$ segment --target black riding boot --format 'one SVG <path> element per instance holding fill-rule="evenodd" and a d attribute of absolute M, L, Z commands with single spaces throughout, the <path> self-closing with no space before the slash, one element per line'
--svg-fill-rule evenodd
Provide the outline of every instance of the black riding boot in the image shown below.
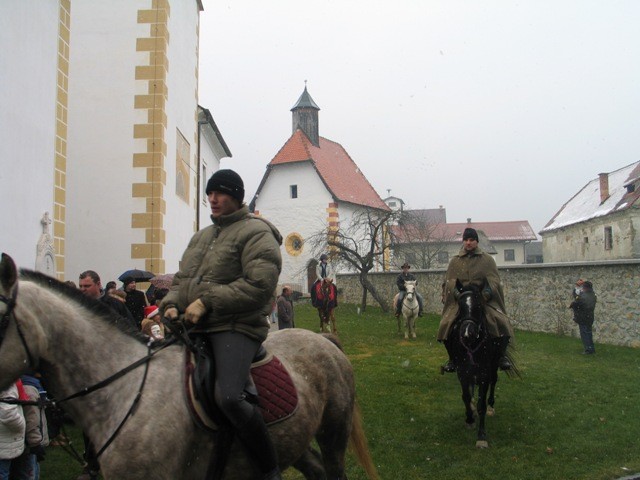
<path fill-rule="evenodd" d="M 512 366 L 511 362 L 506 354 L 509 343 L 510 337 L 508 336 L 503 336 L 495 339 L 497 343 L 500 350 L 500 354 L 499 361 L 498 365 L 501 370 L 511 370 Z"/>
<path fill-rule="evenodd" d="M 443 342 L 445 346 L 449 357 L 447 362 L 442 366 L 442 370 L 445 372 L 450 372 L 448 373 L 454 372 L 456 371 L 456 367 L 454 362 L 453 359 L 453 346 L 452 348 L 451 343 L 448 339 L 443 341 Z"/>
<path fill-rule="evenodd" d="M 252 417 L 241 427 L 237 428 L 236 432 L 241 442 L 255 465 L 261 473 L 263 480 L 282 480 L 278 466 L 277 454 L 262 416 L 258 410 L 255 408 Z"/>

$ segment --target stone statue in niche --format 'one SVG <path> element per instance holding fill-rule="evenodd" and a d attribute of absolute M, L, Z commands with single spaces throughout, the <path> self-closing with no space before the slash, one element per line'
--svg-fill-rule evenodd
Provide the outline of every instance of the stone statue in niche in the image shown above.
<path fill-rule="evenodd" d="M 52 222 L 49 216 L 49 212 L 45 212 L 40 222 L 42 226 L 42 233 L 38 241 L 36 255 L 35 270 L 36 270 L 51 276 L 55 276 L 56 272 L 55 252 L 53 244 L 53 240 L 49 232 L 49 226 Z"/>

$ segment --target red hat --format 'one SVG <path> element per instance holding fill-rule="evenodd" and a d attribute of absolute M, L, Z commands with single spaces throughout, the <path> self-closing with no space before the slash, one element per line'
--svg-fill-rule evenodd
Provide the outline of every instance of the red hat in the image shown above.
<path fill-rule="evenodd" d="M 152 318 L 156 315 L 159 314 L 159 310 L 157 306 L 153 305 L 149 306 L 144 307 L 144 314 L 145 318 Z"/>

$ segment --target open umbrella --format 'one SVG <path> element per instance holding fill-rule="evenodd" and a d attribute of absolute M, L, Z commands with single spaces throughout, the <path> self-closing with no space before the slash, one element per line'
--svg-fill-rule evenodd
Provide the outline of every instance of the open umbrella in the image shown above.
<path fill-rule="evenodd" d="M 156 275 L 151 272 L 143 270 L 136 269 L 132 269 L 124 272 L 117 278 L 122 281 L 127 277 L 131 277 L 134 281 L 139 282 L 144 282 L 148 281 Z"/>
<path fill-rule="evenodd" d="M 174 274 L 164 274 L 156 276 L 149 280 L 152 285 L 157 289 L 169 289 L 172 285 Z"/>

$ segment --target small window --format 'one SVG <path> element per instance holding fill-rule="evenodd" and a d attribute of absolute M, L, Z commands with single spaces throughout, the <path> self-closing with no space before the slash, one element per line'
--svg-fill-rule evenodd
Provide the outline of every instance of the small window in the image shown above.
<path fill-rule="evenodd" d="M 396 202 L 394 201 L 390 201 L 388 205 L 390 206 L 388 207 L 396 207 Z"/>
<path fill-rule="evenodd" d="M 589 242 L 589 237 L 587 236 L 586 235 L 583 239 L 583 243 L 588 244 Z"/>
<path fill-rule="evenodd" d="M 297 198 L 298 198 L 298 192 L 297 185 L 290 185 L 290 198 L 294 199 Z"/>
<path fill-rule="evenodd" d="M 505 249 L 504 252 L 504 260 L 507 261 L 515 261 L 515 250 L 513 249 Z"/>
<path fill-rule="evenodd" d="M 449 261 L 449 253 L 445 251 L 439 251 L 437 255 L 437 260 L 439 264 L 447 264 Z"/>
<path fill-rule="evenodd" d="M 604 228 L 604 246 L 605 250 L 611 250 L 612 248 L 613 242 L 613 238 L 612 227 L 608 226 Z"/>

